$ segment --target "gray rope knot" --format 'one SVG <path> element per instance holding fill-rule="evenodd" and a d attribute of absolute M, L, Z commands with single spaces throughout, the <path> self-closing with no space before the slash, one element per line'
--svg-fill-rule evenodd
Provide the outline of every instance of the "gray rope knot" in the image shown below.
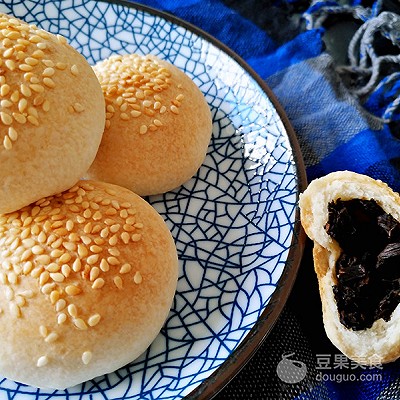
<path fill-rule="evenodd" d="M 393 120 L 399 120 L 400 102 L 400 16 L 393 12 L 381 11 L 384 2 L 380 1 L 375 2 L 371 8 L 365 8 L 361 6 L 346 6 L 332 5 L 332 2 L 316 1 L 303 15 L 306 21 L 306 29 L 321 27 L 329 16 L 342 13 L 349 14 L 363 22 L 350 41 L 347 52 L 348 64 L 337 66 L 337 71 L 350 92 L 362 102 L 364 106 L 385 122 L 389 122 Z M 382 47 L 382 38 L 387 40 Z"/>

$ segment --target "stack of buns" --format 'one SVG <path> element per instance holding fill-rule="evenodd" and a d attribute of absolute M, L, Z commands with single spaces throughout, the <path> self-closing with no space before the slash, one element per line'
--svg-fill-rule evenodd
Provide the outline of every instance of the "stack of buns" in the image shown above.
<path fill-rule="evenodd" d="M 141 196 L 164 192 L 179 186 L 195 174 L 205 157 L 211 134 L 211 114 L 203 95 L 191 80 L 174 66 L 153 56 L 113 56 L 92 68 L 82 56 L 68 44 L 64 37 L 50 33 L 5 14 L 0 14 L 0 164 L 0 340 L 0 375 L 35 387 L 63 389 L 122 367 L 143 353 L 160 331 L 170 310 L 176 288 L 178 273 L 178 258 L 173 238 L 163 219 Z"/>

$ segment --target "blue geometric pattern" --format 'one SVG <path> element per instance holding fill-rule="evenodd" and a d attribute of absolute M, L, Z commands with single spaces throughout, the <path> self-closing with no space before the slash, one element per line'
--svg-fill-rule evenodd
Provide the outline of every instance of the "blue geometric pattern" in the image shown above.
<path fill-rule="evenodd" d="M 137 360 L 116 372 L 64 391 L 39 390 L 4 379 L 0 381 L 0 398 L 18 400 L 55 398 L 60 399 L 174 399 L 184 397 L 214 372 L 240 344 L 255 324 L 268 303 L 285 268 L 293 238 L 298 189 L 298 180 L 292 149 L 284 125 L 267 94 L 244 68 L 220 48 L 188 29 L 156 15 L 119 4 L 83 0 L 43 1 L 6 1 L 0 5 L 0 11 L 12 14 L 51 32 L 62 34 L 92 64 L 115 53 L 152 53 L 173 63 L 186 72 L 204 93 L 212 111 L 213 121 L 213 135 L 205 162 L 194 178 L 174 191 L 147 199 L 165 219 L 176 241 L 181 269 L 175 301 L 164 328 L 150 348 Z"/>

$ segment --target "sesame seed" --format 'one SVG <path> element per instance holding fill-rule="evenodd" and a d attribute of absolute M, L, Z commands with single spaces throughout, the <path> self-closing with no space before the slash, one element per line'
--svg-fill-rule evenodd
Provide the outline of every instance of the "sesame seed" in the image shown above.
<path fill-rule="evenodd" d="M 113 279 L 113 281 L 116 287 L 121 290 L 123 287 L 123 282 L 121 277 L 119 276 L 115 276 Z"/>
<path fill-rule="evenodd" d="M 50 256 L 45 254 L 44 254 L 37 256 L 35 261 L 39 264 L 45 265 L 49 265 L 50 261 Z"/>
<path fill-rule="evenodd" d="M 16 67 L 16 65 L 14 61 L 10 59 L 7 59 L 5 62 L 6 67 L 11 71 L 14 71 Z"/>
<path fill-rule="evenodd" d="M 10 87 L 8 84 L 2 84 L 0 90 L 0 92 L 1 96 L 5 96 L 9 93 L 11 88 Z"/>
<path fill-rule="evenodd" d="M 94 254 L 87 257 L 87 258 L 86 262 L 90 265 L 92 265 L 96 263 L 97 263 L 98 259 L 99 259 L 99 255 L 98 254 Z"/>
<path fill-rule="evenodd" d="M 81 236 L 81 240 L 85 245 L 89 245 L 92 241 L 92 239 L 90 237 L 86 236 Z"/>
<path fill-rule="evenodd" d="M 11 315 L 15 318 L 17 318 L 21 317 L 21 312 L 20 308 L 17 304 L 13 303 L 9 303 L 9 307 Z"/>
<path fill-rule="evenodd" d="M 58 312 L 59 312 L 65 309 L 67 304 L 65 300 L 64 299 L 60 299 L 56 302 L 55 306 L 55 310 Z"/>
<path fill-rule="evenodd" d="M 73 320 L 73 324 L 80 330 L 87 330 L 88 328 L 84 320 L 80 318 L 74 318 Z"/>
<path fill-rule="evenodd" d="M 28 115 L 27 120 L 31 123 L 36 126 L 39 126 L 39 122 L 37 118 L 31 115 Z"/>
<path fill-rule="evenodd" d="M 61 70 L 65 70 L 67 68 L 67 64 L 66 63 L 58 62 L 57 62 L 55 66 L 56 66 L 57 69 Z"/>
<path fill-rule="evenodd" d="M 175 114 L 179 114 L 179 110 L 175 105 L 171 105 L 170 108 L 171 112 Z"/>
<path fill-rule="evenodd" d="M 65 288 L 65 292 L 70 296 L 75 296 L 81 293 L 81 291 L 82 291 L 80 287 L 75 285 L 69 285 Z"/>
<path fill-rule="evenodd" d="M 14 296 L 14 292 L 12 288 L 8 286 L 5 287 L 5 292 L 6 300 L 10 301 L 13 300 Z"/>
<path fill-rule="evenodd" d="M 57 323 L 60 325 L 64 323 L 67 319 L 67 315 L 64 313 L 60 313 L 57 318 Z"/>
<path fill-rule="evenodd" d="M 111 236 L 109 240 L 109 244 L 112 246 L 115 246 L 117 244 L 118 240 L 118 239 L 117 235 L 112 235 L 114 236 Z"/>
<path fill-rule="evenodd" d="M 82 266 L 81 262 L 79 258 L 77 258 L 74 262 L 72 268 L 74 272 L 79 272 L 81 270 Z"/>
<path fill-rule="evenodd" d="M 126 263 L 122 265 L 119 271 L 120 274 L 125 274 L 130 272 L 132 268 L 130 264 L 128 263 Z"/>
<path fill-rule="evenodd" d="M 55 273 L 50 273 L 50 278 L 54 281 L 59 283 L 64 281 L 65 280 L 65 276 L 61 273 L 57 273 L 59 272 Z"/>
<path fill-rule="evenodd" d="M 59 34 L 56 35 L 58 41 L 62 44 L 67 44 L 67 41 L 65 37 Z"/>
<path fill-rule="evenodd" d="M 24 112 L 28 105 L 27 99 L 23 98 L 19 100 L 18 107 L 19 112 L 22 113 Z"/>
<path fill-rule="evenodd" d="M 34 43 L 38 43 L 42 41 L 41 37 L 37 35 L 32 35 L 29 39 L 30 42 Z"/>
<path fill-rule="evenodd" d="M 28 64 L 20 64 L 18 67 L 20 70 L 26 72 L 31 71 L 33 70 L 33 66 Z"/>
<path fill-rule="evenodd" d="M 25 297 L 21 296 L 22 295 L 18 295 L 15 297 L 15 301 L 16 303 L 19 307 L 23 307 L 26 303 L 26 301 Z"/>
<path fill-rule="evenodd" d="M 136 110 L 132 110 L 131 112 L 130 110 L 130 115 L 135 118 L 139 117 L 142 113 L 141 112 Z"/>
<path fill-rule="evenodd" d="M 19 97 L 20 93 L 18 90 L 16 90 L 11 94 L 10 98 L 12 102 L 17 103 L 19 101 Z"/>
<path fill-rule="evenodd" d="M 6 135 L 3 140 L 3 145 L 6 150 L 11 150 L 12 148 L 12 143 L 9 137 L 9 136 Z"/>
<path fill-rule="evenodd" d="M 44 87 L 42 85 L 38 84 L 30 84 L 29 87 L 34 91 L 38 93 L 42 93 L 44 91 Z"/>
<path fill-rule="evenodd" d="M 43 247 L 39 245 L 36 245 L 32 247 L 32 253 L 36 255 L 41 254 L 44 252 L 44 251 Z"/>
<path fill-rule="evenodd" d="M 148 130 L 148 127 L 145 125 L 141 125 L 139 129 L 139 133 L 141 134 L 145 134 Z"/>
<path fill-rule="evenodd" d="M 100 321 L 101 317 L 100 314 L 96 313 L 97 314 L 94 314 L 89 317 L 87 322 L 89 326 L 93 327 L 97 325 Z"/>
<path fill-rule="evenodd" d="M 49 360 L 47 356 L 42 356 L 38 358 L 37 363 L 37 367 L 42 367 L 48 364 Z"/>
<path fill-rule="evenodd" d="M 79 75 L 79 70 L 77 65 L 75 64 L 71 66 L 70 70 L 72 74 L 72 75 L 76 76 Z"/>
<path fill-rule="evenodd" d="M 67 308 L 67 310 L 70 316 L 73 317 L 77 317 L 78 313 L 77 307 L 73 304 L 69 304 Z"/>
<path fill-rule="evenodd" d="M 47 67 L 54 67 L 55 65 L 53 61 L 52 60 L 44 59 L 43 58 L 42 63 Z M 44 55 L 44 54 L 42 51 L 41 53 Z M 35 55 L 35 53 L 32 54 Z"/>
<path fill-rule="evenodd" d="M 85 365 L 89 364 L 92 358 L 92 352 L 88 351 L 86 351 L 82 353 L 82 361 Z"/>
<path fill-rule="evenodd" d="M 100 263 L 100 269 L 104 272 L 110 271 L 109 270 L 109 263 L 104 259 L 102 259 Z"/>
<path fill-rule="evenodd" d="M 39 333 L 42 337 L 46 337 L 48 333 L 48 331 L 46 327 L 47 326 L 41 325 L 39 327 Z"/>
<path fill-rule="evenodd" d="M 31 261 L 28 261 L 24 263 L 23 268 L 23 273 L 24 275 L 28 275 L 32 270 L 33 269 L 33 265 Z"/>
<path fill-rule="evenodd" d="M 25 57 L 25 63 L 29 65 L 34 66 L 38 64 L 40 62 L 35 58 L 31 57 L 27 57 L 26 59 Z"/>
<path fill-rule="evenodd" d="M 102 219 L 102 215 L 100 211 L 96 211 L 93 215 L 93 217 L 92 215 L 93 220 L 100 220 Z"/>
<path fill-rule="evenodd" d="M 147 100 L 144 100 L 142 104 L 143 104 L 144 107 L 151 107 L 152 104 L 151 101 Z"/>
<path fill-rule="evenodd" d="M 46 67 L 42 73 L 42 76 L 45 77 L 52 77 L 55 73 L 55 72 L 54 68 L 50 67 Z"/>
<path fill-rule="evenodd" d="M 137 271 L 134 276 L 133 279 L 136 284 L 140 284 L 142 281 L 142 276 L 139 271 Z"/>
<path fill-rule="evenodd" d="M 109 249 L 108 250 L 109 254 L 116 257 L 120 256 L 120 251 L 116 248 L 111 248 Z"/>
<path fill-rule="evenodd" d="M 24 124 L 26 123 L 26 118 L 23 114 L 17 113 L 13 113 L 12 115 L 15 120 L 19 123 Z"/>
<path fill-rule="evenodd" d="M 131 239 L 134 242 L 140 241 L 141 239 L 141 234 L 132 234 Z"/>
<path fill-rule="evenodd" d="M 68 231 L 72 231 L 74 227 L 74 225 L 73 221 L 69 220 L 66 223 L 66 228 Z"/>
<path fill-rule="evenodd" d="M 55 332 L 51 332 L 50 334 L 46 336 L 45 341 L 45 342 L 50 343 L 54 342 L 55 341 L 59 338 L 59 335 Z"/>
<path fill-rule="evenodd" d="M 99 246 L 95 245 L 91 245 L 93 246 L 90 246 L 90 251 L 94 253 L 100 253 L 104 250 Z"/>
<path fill-rule="evenodd" d="M 12 121 L 12 117 L 8 114 L 2 111 L 1 113 L 0 111 L 0 118 L 3 124 L 6 125 L 11 125 L 13 120 Z"/>
<path fill-rule="evenodd" d="M 50 109 L 50 102 L 47 100 L 46 99 L 43 103 L 42 107 L 43 111 L 48 112 Z"/>
<path fill-rule="evenodd" d="M 94 281 L 97 279 L 100 273 L 100 269 L 97 267 L 93 267 L 90 271 L 89 279 L 93 282 Z"/>
<path fill-rule="evenodd" d="M 7 108 L 8 108 L 12 106 L 14 104 L 8 100 L 1 100 L 0 105 L 2 106 L 0 107 Z"/>
<path fill-rule="evenodd" d="M 38 49 L 40 50 L 36 50 L 32 53 L 32 57 L 38 58 L 42 58 L 44 57 L 44 53 L 43 53 L 42 49 Z M 43 60 L 42 61 L 43 63 Z"/>
<path fill-rule="evenodd" d="M 56 86 L 54 81 L 50 78 L 48 77 L 44 77 L 43 80 L 43 84 L 48 87 L 50 88 L 54 88 Z"/>
<path fill-rule="evenodd" d="M 79 103 L 75 103 L 73 104 L 73 108 L 76 112 L 80 113 L 84 111 L 84 107 Z"/>
<path fill-rule="evenodd" d="M 59 263 L 67 263 L 71 260 L 72 256 L 68 253 L 64 253 L 59 259 Z"/>
<path fill-rule="evenodd" d="M 105 283 L 104 279 L 100 278 L 98 278 L 93 282 L 92 287 L 92 289 L 99 289 L 103 287 Z"/>

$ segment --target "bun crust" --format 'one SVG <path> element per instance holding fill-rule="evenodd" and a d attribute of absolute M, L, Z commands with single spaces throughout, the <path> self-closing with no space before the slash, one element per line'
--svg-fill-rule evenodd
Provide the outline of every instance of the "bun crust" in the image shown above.
<path fill-rule="evenodd" d="M 161 216 L 144 200 L 127 189 L 104 183 L 81 180 L 78 185 L 58 195 L 45 198 L 16 212 L 0 216 L 0 335 L 2 344 L 0 348 L 0 375 L 36 387 L 62 389 L 115 370 L 134 360 L 146 349 L 158 334 L 168 315 L 176 288 L 178 269 L 177 253 L 173 239 Z"/>
<path fill-rule="evenodd" d="M 1 184 L 0 197 L 0 214 L 14 211 L 35 201 L 42 197 L 63 191 L 74 185 L 86 172 L 94 158 L 101 140 L 105 122 L 104 99 L 99 83 L 89 64 L 77 51 L 67 44 L 65 38 L 51 34 L 26 23 L 4 14 L 0 14 L 0 49 L 1 59 L 0 92 L 1 96 L 0 111 L 0 180 Z"/>
<path fill-rule="evenodd" d="M 91 179 L 100 180 L 124 186 L 142 196 L 162 193 L 180 186 L 195 174 L 205 159 L 212 130 L 212 123 L 210 109 L 202 93 L 190 78 L 175 66 L 152 55 L 141 56 L 136 54 L 113 56 L 95 65 L 94 70 L 102 86 L 106 102 L 106 128 L 97 156 L 87 175 Z"/>
<path fill-rule="evenodd" d="M 322 306 L 324 324 L 327 335 L 335 346 L 348 357 L 362 364 L 367 364 L 371 365 L 391 362 L 400 357 L 400 332 L 399 328 L 400 312 L 400 305 L 397 305 L 388 322 L 381 318 L 375 321 L 371 327 L 363 330 L 352 330 L 347 328 L 341 323 L 333 291 L 333 287 L 337 282 L 335 271 L 335 265 L 341 253 L 341 249 L 338 243 L 328 235 L 324 228 L 328 220 L 328 203 L 340 199 L 344 201 L 354 199 L 368 200 L 374 199 L 385 212 L 392 215 L 396 220 L 400 222 L 400 196 L 394 192 L 384 183 L 363 175 L 347 171 L 338 171 L 316 180 L 312 181 L 300 198 L 301 222 L 307 234 L 314 243 L 313 255 L 314 265 L 318 280 Z"/>

